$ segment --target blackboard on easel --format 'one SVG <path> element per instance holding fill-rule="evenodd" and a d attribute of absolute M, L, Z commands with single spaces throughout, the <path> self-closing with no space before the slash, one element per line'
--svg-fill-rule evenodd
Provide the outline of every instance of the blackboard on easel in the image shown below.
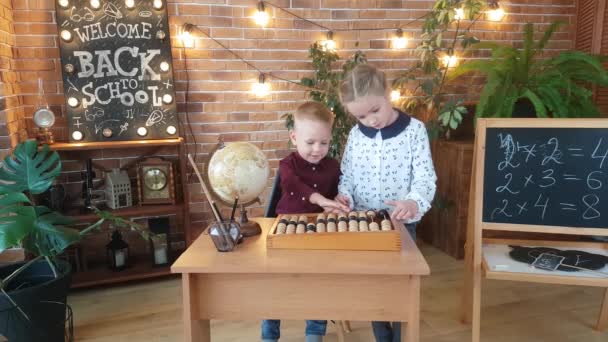
<path fill-rule="evenodd" d="M 483 191 L 483 222 L 510 224 L 526 224 L 544 226 L 582 227 L 608 229 L 608 128 L 536 128 L 487 128 L 485 141 Z"/>
<path fill-rule="evenodd" d="M 502 243 L 483 239 L 484 230 L 512 231 L 538 233 L 608 236 L 608 119 L 478 119 L 477 124 L 472 181 L 470 194 L 466 256 L 466 270 L 463 301 L 463 321 L 473 323 L 472 341 L 480 341 L 481 283 L 482 276 L 491 279 L 608 287 L 608 277 L 590 278 L 583 275 L 572 277 L 542 273 L 510 271 L 498 272 L 493 270 L 483 255 L 484 243 Z M 608 289 L 605 294 L 596 329 L 600 330 L 608 327 Z M 534 241 L 545 246 L 566 246 L 556 241 Z M 608 243 L 584 243 L 586 248 L 592 244 L 606 250 Z M 525 239 L 514 243 L 526 243 Z"/>

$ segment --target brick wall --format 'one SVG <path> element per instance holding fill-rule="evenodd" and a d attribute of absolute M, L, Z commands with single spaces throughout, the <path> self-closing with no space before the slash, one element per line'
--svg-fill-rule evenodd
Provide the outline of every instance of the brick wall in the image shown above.
<path fill-rule="evenodd" d="M 15 45 L 14 18 L 11 0 L 0 0 L 0 159 L 4 158 L 10 151 L 10 146 L 20 139 L 27 136 L 24 123 L 23 109 L 21 105 L 18 86 L 19 76 L 16 69 L 15 52 Z"/>
<path fill-rule="evenodd" d="M 261 69 L 295 81 L 310 74 L 311 66 L 307 54 L 311 43 L 325 37 L 324 31 L 272 7 L 266 8 L 272 17 L 266 29 L 260 28 L 251 20 L 257 0 L 168 0 L 170 19 L 178 105 L 182 122 L 189 120 L 193 136 L 185 131 L 191 152 L 197 149 L 199 162 L 221 134 L 226 141 L 250 141 L 265 150 L 274 171 L 280 158 L 288 152 L 287 136 L 281 116 L 297 107 L 306 97 L 305 89 L 283 81 L 271 80 L 272 94 L 259 100 L 248 93 L 253 83 L 259 74 L 208 39 L 196 38 L 194 48 L 184 50 L 177 38 L 180 26 L 187 21 L 198 25 Z M 0 13 L 0 51 L 4 97 L 13 107 L 2 112 L 2 123 L 24 120 L 30 135 L 34 133 L 31 117 L 36 105 L 38 76 L 43 79 L 48 102 L 59 116 L 54 132 L 59 140 L 67 140 L 66 134 L 57 32 L 53 0 L 12 0 L 4 0 L 0 0 L 4 14 Z M 433 1 L 361 0 L 272 0 L 276 4 L 288 8 L 299 15 L 334 29 L 355 29 L 381 27 L 398 27 L 408 20 L 423 15 L 433 5 Z M 572 48 L 575 0 L 513 0 L 503 5 L 508 17 L 500 23 L 481 21 L 475 24 L 473 31 L 481 39 L 520 43 L 522 24 L 526 22 L 542 23 L 536 27 L 541 30 L 554 19 L 570 23 L 555 35 L 550 49 L 554 51 Z M 340 56 L 347 57 L 360 48 L 365 52 L 370 62 L 385 70 L 390 78 L 414 63 L 417 58 L 412 48 L 395 52 L 387 47 L 393 31 L 352 31 L 334 33 Z M 133 161 L 140 151 L 97 151 L 90 153 L 97 163 L 107 167 L 117 167 Z M 202 200 L 199 184 L 190 184 L 192 219 L 200 226 L 210 217 L 208 207 Z M 82 162 L 65 152 L 63 181 L 71 183 L 77 189 Z M 408 25 L 404 31 L 411 38 L 410 47 L 418 41 L 421 23 Z M 8 148 L 8 130 L 0 125 L 1 148 Z M 185 100 L 186 78 L 190 80 L 187 106 Z M 454 92 L 465 92 L 468 86 L 452 87 Z M 253 216 L 263 213 L 262 207 L 253 209 Z M 160 150 L 160 154 L 171 155 L 174 151 Z M 17 133 L 20 126 L 16 124 L 11 132 Z M 16 101 L 19 94 L 23 102 Z"/>

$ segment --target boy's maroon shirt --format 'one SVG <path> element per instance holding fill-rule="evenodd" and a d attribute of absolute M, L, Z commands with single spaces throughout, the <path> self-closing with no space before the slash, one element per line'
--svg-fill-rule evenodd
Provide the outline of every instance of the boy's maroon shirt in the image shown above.
<path fill-rule="evenodd" d="M 280 183 L 282 194 L 276 209 L 276 214 L 305 213 L 311 213 L 322 212 L 324 209 L 309 202 L 310 195 L 316 192 L 329 199 L 334 199 L 337 194 L 337 190 L 340 176 L 341 175 L 339 163 L 334 159 L 327 157 L 323 158 L 318 164 L 312 164 L 302 158 L 296 151 L 289 155 L 280 161 L 279 167 Z"/>

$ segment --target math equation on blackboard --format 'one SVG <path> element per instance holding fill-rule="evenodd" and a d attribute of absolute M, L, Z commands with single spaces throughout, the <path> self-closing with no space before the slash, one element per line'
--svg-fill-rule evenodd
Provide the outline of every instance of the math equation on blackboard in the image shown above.
<path fill-rule="evenodd" d="M 608 129 L 592 128 L 488 128 L 486 132 L 486 141 L 483 188 L 483 222 L 575 227 L 608 228 Z"/>

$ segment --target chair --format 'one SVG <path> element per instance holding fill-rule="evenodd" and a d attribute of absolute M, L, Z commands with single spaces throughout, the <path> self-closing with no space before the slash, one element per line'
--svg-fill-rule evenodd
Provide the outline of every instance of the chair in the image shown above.
<path fill-rule="evenodd" d="M 280 176 L 278 170 L 274 179 L 271 191 L 265 211 L 265 217 L 277 217 L 276 208 L 282 194 L 280 183 Z M 344 332 L 351 332 L 350 321 L 335 321 L 331 321 L 336 327 L 336 331 L 338 338 L 338 342 L 344 342 L 345 340 Z"/>

